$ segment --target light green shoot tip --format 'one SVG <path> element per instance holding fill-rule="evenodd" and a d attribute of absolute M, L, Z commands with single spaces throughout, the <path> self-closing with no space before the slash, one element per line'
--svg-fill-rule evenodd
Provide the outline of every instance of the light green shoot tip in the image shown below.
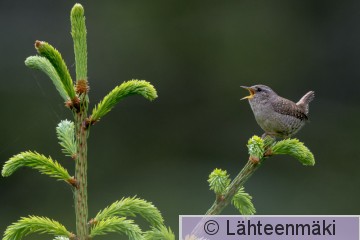
<path fill-rule="evenodd" d="M 276 143 L 271 149 L 271 153 L 275 155 L 278 154 L 286 154 L 294 157 L 300 161 L 303 165 L 307 166 L 311 166 L 315 165 L 315 161 L 314 156 L 310 150 L 301 142 L 297 139 L 286 139 Z"/>
<path fill-rule="evenodd" d="M 263 139 L 262 139 L 258 136 L 254 135 L 253 137 L 248 140 L 248 145 L 247 143 L 248 150 L 250 157 L 255 157 L 259 160 L 263 158 L 265 150 L 264 148 L 265 148 Z"/>
<path fill-rule="evenodd" d="M 84 8 L 83 7 L 80 3 L 76 3 L 73 7 L 71 11 L 71 14 L 78 12 L 84 12 Z"/>
<path fill-rule="evenodd" d="M 229 185 L 230 184 L 230 180 L 229 175 L 228 175 L 226 170 L 218 169 L 216 168 L 209 176 L 208 183 L 209 181 L 210 190 L 212 190 L 216 193 L 214 194 L 220 195 L 224 193 L 226 189 Z"/>

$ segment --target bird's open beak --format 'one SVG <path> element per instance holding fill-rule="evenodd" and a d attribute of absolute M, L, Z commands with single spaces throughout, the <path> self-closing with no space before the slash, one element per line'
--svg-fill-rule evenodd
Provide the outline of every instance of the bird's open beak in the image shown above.
<path fill-rule="evenodd" d="M 244 86 L 239 86 L 241 87 L 248 90 L 250 94 L 251 95 L 241 98 L 241 100 L 248 99 L 250 99 L 254 97 L 255 92 L 253 88 Z"/>

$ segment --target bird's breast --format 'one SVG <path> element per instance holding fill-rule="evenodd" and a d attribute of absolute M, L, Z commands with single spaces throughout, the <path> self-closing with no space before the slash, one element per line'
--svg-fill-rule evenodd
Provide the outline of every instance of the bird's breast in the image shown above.
<path fill-rule="evenodd" d="M 269 102 L 263 101 L 250 101 L 249 102 L 255 118 L 259 125 L 266 133 L 279 136 L 286 136 L 291 135 L 298 131 L 304 124 L 305 122 L 293 116 L 288 115 L 280 113 L 274 110 L 272 106 Z"/>

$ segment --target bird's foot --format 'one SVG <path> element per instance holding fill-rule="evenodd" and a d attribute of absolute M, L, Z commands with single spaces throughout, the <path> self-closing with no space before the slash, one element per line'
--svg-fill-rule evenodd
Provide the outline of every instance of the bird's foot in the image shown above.
<path fill-rule="evenodd" d="M 266 132 L 262 134 L 261 138 L 263 139 L 267 138 L 267 137 L 272 139 L 275 140 L 276 139 L 276 135 L 267 133 Z"/>

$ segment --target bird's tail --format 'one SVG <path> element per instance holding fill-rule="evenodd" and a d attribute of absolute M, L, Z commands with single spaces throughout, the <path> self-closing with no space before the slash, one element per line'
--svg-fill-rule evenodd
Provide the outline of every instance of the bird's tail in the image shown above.
<path fill-rule="evenodd" d="M 295 104 L 299 107 L 306 113 L 304 114 L 308 114 L 309 110 L 309 103 L 313 100 L 315 96 L 315 92 L 314 91 L 310 91 L 304 95 L 304 96 Z"/>

